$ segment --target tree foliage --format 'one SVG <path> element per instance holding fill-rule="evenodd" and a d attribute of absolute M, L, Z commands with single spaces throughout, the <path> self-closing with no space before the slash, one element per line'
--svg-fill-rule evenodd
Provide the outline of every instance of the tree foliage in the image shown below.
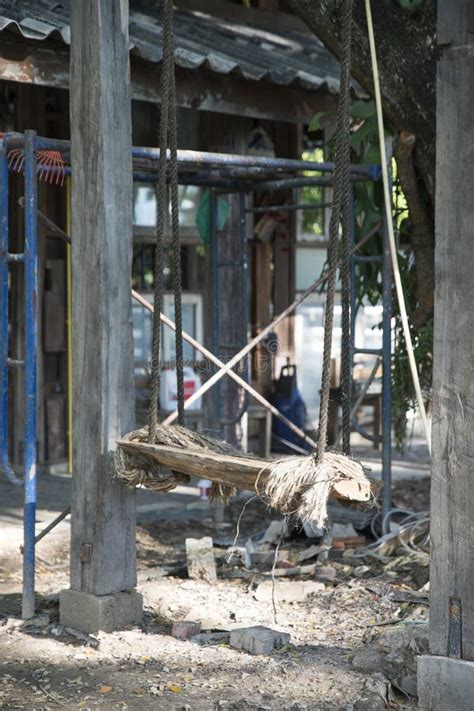
<path fill-rule="evenodd" d="M 428 395 L 431 383 L 434 282 L 434 194 L 435 172 L 435 86 L 437 51 L 436 42 L 436 0 L 375 0 L 372 4 L 385 121 L 393 133 L 398 178 L 406 198 L 409 214 L 403 225 L 414 252 L 401 253 L 399 259 L 417 361 L 424 391 Z M 289 0 L 292 7 L 334 55 L 340 56 L 341 0 Z M 394 390 L 394 414 L 397 443 L 403 443 L 406 424 L 406 412 L 414 403 L 413 389 L 398 312 L 395 303 L 395 348 L 392 371 Z M 352 104 L 353 127 L 352 148 L 354 156 L 362 162 L 379 162 L 375 118 L 373 102 L 360 101 Z M 354 0 L 352 56 L 352 75 L 373 96 L 372 71 L 369 52 L 364 0 Z M 361 183 L 355 186 L 357 229 L 361 238 L 380 217 L 383 201 L 377 193 L 381 186 Z M 375 304 L 381 297 L 380 268 L 375 264 L 368 264 L 357 272 L 357 293 L 359 300 L 366 299 Z M 381 246 L 376 239 L 365 246 L 366 253 L 380 253 Z"/>

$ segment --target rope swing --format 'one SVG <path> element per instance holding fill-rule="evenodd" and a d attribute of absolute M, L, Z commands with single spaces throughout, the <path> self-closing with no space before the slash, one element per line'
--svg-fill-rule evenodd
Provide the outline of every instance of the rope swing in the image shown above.
<path fill-rule="evenodd" d="M 165 218 L 168 207 L 167 180 L 169 166 L 169 181 L 171 201 L 172 250 L 172 278 L 174 297 L 175 323 L 175 337 L 178 423 L 184 426 L 184 388 L 183 365 L 182 312 L 181 285 L 181 256 L 179 232 L 178 167 L 177 158 L 177 124 L 175 90 L 173 11 L 172 0 L 166 0 L 164 6 L 162 71 L 161 76 L 161 113 L 160 117 L 158 179 L 156 194 L 157 211 L 156 240 L 154 271 L 154 305 L 152 334 L 151 392 L 148 414 L 148 441 L 154 444 L 158 419 L 158 409 L 161 365 L 160 360 L 161 311 L 162 307 L 164 258 Z M 168 148 L 170 156 L 167 160 Z"/>
<path fill-rule="evenodd" d="M 317 447 L 315 454 L 267 461 L 243 454 L 220 441 L 186 429 L 184 423 L 183 348 L 181 297 L 181 273 L 178 210 L 177 134 L 172 0 L 164 0 L 163 57 L 161 80 L 160 156 L 158 165 L 156 247 L 154 271 L 154 303 L 152 349 L 151 395 L 148 416 L 148 427 L 130 433 L 117 442 L 115 461 L 116 477 L 131 488 L 140 485 L 160 491 L 168 491 L 195 475 L 211 479 L 217 492 L 226 497 L 237 488 L 254 490 L 274 508 L 317 526 L 323 526 L 327 517 L 327 501 L 330 495 L 344 499 L 368 501 L 372 495 L 371 484 L 361 464 L 350 458 L 351 369 L 350 340 L 350 249 L 349 236 L 350 214 L 349 188 L 350 160 L 350 67 L 352 0 L 343 1 L 343 33 L 340 88 L 338 107 L 333 202 L 329 231 L 322 381 Z M 178 426 L 157 423 L 160 379 L 160 330 L 163 284 L 165 216 L 168 206 L 167 182 L 170 190 L 172 233 L 172 277 L 175 309 L 176 359 L 178 410 Z M 342 452 L 327 451 L 327 442 L 332 334 L 337 270 L 340 265 L 342 282 Z M 339 239 L 340 223 L 343 237 Z"/>

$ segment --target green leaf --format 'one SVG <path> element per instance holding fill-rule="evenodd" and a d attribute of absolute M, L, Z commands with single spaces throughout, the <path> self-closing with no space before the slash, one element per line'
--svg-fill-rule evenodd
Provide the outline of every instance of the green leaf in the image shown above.
<path fill-rule="evenodd" d="M 322 111 L 316 113 L 311 120 L 308 128 L 310 132 L 311 131 L 315 131 L 323 129 L 322 128 L 321 121 L 324 116 L 329 112 L 322 112 Z"/>
<path fill-rule="evenodd" d="M 373 145 L 368 146 L 367 150 L 365 153 L 364 160 L 363 162 L 367 164 L 380 164 L 381 160 L 379 144 L 378 143 Z"/>
<path fill-rule="evenodd" d="M 376 128 L 371 121 L 367 120 L 355 131 L 351 133 L 351 147 L 357 152 L 359 152 L 362 146 L 362 143 L 367 139 L 371 137 L 375 137 L 376 133 Z"/>
<path fill-rule="evenodd" d="M 363 119 L 373 117 L 376 113 L 376 108 L 374 100 L 365 101 L 367 100 L 358 100 L 353 102 L 351 108 L 351 117 Z"/>

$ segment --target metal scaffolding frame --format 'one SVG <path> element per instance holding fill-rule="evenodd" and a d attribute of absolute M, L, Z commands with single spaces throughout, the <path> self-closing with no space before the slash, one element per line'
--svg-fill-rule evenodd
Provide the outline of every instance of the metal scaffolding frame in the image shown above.
<path fill-rule="evenodd" d="M 23 616 L 28 617 L 34 609 L 35 571 L 35 543 L 68 513 L 63 513 L 35 539 L 36 493 L 37 333 L 38 248 L 38 174 L 69 174 L 70 141 L 41 138 L 33 130 L 21 134 L 16 133 L 4 134 L 0 144 L 0 468 L 12 483 L 24 485 L 24 515 Z M 239 194 L 239 233 L 241 256 L 238 263 L 242 276 L 242 346 L 246 341 L 248 318 L 248 266 L 246 216 L 260 209 L 248 207 L 247 200 L 249 194 L 265 190 L 290 190 L 311 185 L 331 187 L 334 164 L 287 159 L 178 150 L 179 183 L 186 185 L 205 186 L 211 188 L 211 280 L 214 309 L 218 309 L 220 288 L 218 271 L 226 266 L 219 261 L 216 211 L 216 193 Z M 384 254 L 374 258 L 382 261 L 383 281 L 383 347 L 372 354 L 381 357 L 383 370 L 382 395 L 382 479 L 384 484 L 383 511 L 387 512 L 391 505 L 391 305 L 392 282 L 391 261 L 386 232 L 384 228 Z M 12 367 L 25 369 L 24 404 L 24 481 L 16 475 L 10 462 L 8 448 L 8 415 L 9 371 Z M 10 263 L 23 263 L 25 272 L 25 353 L 22 359 L 10 359 L 8 348 L 9 320 L 9 267 Z M 25 237 L 23 254 L 12 254 L 9 250 L 9 166 L 11 151 L 22 152 L 23 160 L 15 165 L 24 171 L 24 223 Z M 155 148 L 133 147 L 133 181 L 155 183 L 160 150 Z M 368 165 L 352 165 L 350 182 L 361 180 L 379 181 L 381 175 L 380 166 Z M 38 151 L 59 151 L 65 163 L 65 169 L 54 166 L 38 166 Z M 361 351 L 354 345 L 355 294 L 353 289 L 351 311 L 352 317 L 351 358 Z M 296 203 L 287 205 L 277 205 L 279 211 L 314 209 L 314 205 Z M 212 336 L 213 348 L 219 349 L 218 319 L 213 319 L 215 324 Z M 372 441 L 374 437 L 358 427 L 354 416 L 353 428 Z M 358 261 L 368 258 L 353 256 L 351 262 L 353 275 Z M 238 417 L 244 414 L 247 403 L 246 398 Z M 249 378 L 248 356 L 244 379 Z M 353 219 L 352 240 L 355 244 L 355 223 Z M 63 233 L 60 228 L 51 223 L 57 234 Z"/>

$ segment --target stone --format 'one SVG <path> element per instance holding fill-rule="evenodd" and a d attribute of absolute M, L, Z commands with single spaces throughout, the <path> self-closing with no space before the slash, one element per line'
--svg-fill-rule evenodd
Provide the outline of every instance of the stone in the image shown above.
<path fill-rule="evenodd" d="M 417 663 L 418 699 L 418 708 L 422 711 L 472 711 L 474 695 L 474 662 L 438 656 L 425 655 L 418 657 Z"/>
<path fill-rule="evenodd" d="M 73 628 L 88 633 L 96 633 L 100 631 L 110 632 L 121 629 L 127 626 L 140 623 L 143 618 L 143 602 L 142 595 L 135 590 L 120 592 L 101 596 L 97 596 L 86 592 L 67 589 L 60 592 L 60 623 L 66 627 Z"/>
<path fill-rule="evenodd" d="M 322 538 L 325 533 L 325 529 L 317 527 L 313 522 L 306 522 L 303 526 L 306 537 L 310 539 L 318 538 Z"/>
<path fill-rule="evenodd" d="M 279 632 L 263 626 L 254 626 L 252 627 L 235 629 L 230 632 L 230 646 L 236 649 L 242 650 L 255 655 L 266 655 L 271 654 L 273 650 L 281 647 L 290 641 L 290 635 L 287 633 Z"/>
<path fill-rule="evenodd" d="M 267 602 L 271 602 L 273 598 L 273 586 L 274 588 L 274 598 L 275 602 L 280 603 L 284 602 L 288 603 L 303 602 L 308 596 L 326 590 L 323 583 L 311 581 L 274 581 L 268 580 L 259 584 L 255 591 L 255 597 L 258 601 Z"/>
<path fill-rule="evenodd" d="M 312 545 L 305 549 L 294 554 L 292 558 L 295 563 L 300 563 L 315 557 L 328 550 L 328 546 L 322 544 L 317 545 Z"/>
<path fill-rule="evenodd" d="M 398 686 L 402 691 L 410 696 L 415 697 L 417 696 L 417 679 L 416 675 L 412 674 L 408 674 L 402 676 L 396 680 Z"/>
<path fill-rule="evenodd" d="M 403 625 L 397 625 L 392 628 L 386 628 L 381 634 L 378 645 L 381 650 L 389 654 L 396 652 L 404 654 L 408 651 L 411 654 L 427 654 L 428 650 L 428 624 Z"/>
<path fill-rule="evenodd" d="M 70 627 L 63 627 L 65 633 L 83 641 L 87 646 L 94 648 L 98 648 L 100 645 L 100 641 L 95 637 L 80 630 Z"/>
<path fill-rule="evenodd" d="M 204 606 L 193 607 L 184 615 L 183 620 L 187 622 L 199 622 L 202 631 L 228 631 L 232 620 L 229 612 L 225 607 L 217 608 L 208 608 Z"/>
<path fill-rule="evenodd" d="M 366 690 L 361 697 L 353 706 L 354 711 L 383 711 L 386 709 L 386 705 L 381 698 L 377 695 Z"/>
<path fill-rule="evenodd" d="M 315 571 L 314 576 L 316 580 L 325 581 L 334 581 L 336 578 L 337 572 L 334 567 L 327 566 L 325 567 L 317 567 Z"/>
<path fill-rule="evenodd" d="M 331 530 L 332 537 L 337 539 L 346 538 L 353 538 L 358 536 L 357 532 L 351 522 L 346 524 L 338 523 L 334 523 Z"/>
<path fill-rule="evenodd" d="M 271 568 L 275 561 L 275 549 L 270 549 L 266 550 L 264 549 L 258 549 L 251 552 L 247 550 L 246 551 L 245 563 L 248 568 L 260 566 Z M 279 550 L 276 556 L 277 558 L 277 563 L 284 561 L 289 557 L 289 550 Z"/>
<path fill-rule="evenodd" d="M 204 537 L 200 539 L 190 538 L 186 538 L 186 553 L 188 573 L 189 578 L 193 579 L 202 580 L 211 584 L 217 583 L 217 575 L 213 549 L 213 541 L 211 537 Z"/>
<path fill-rule="evenodd" d="M 387 708 L 388 694 L 390 686 L 390 682 L 382 673 L 378 672 L 373 674 L 367 678 L 362 696 L 354 705 L 354 711 L 383 711 Z"/>
<path fill-rule="evenodd" d="M 3 621 L 2 628 L 4 630 L 9 634 L 17 630 L 22 628 L 24 624 L 24 620 L 16 618 L 9 618 Z"/>
<path fill-rule="evenodd" d="M 30 618 L 24 622 L 24 627 L 27 628 L 33 627 L 34 628 L 43 628 L 49 626 L 49 616 L 47 613 L 43 613 Z"/>
<path fill-rule="evenodd" d="M 171 634 L 175 638 L 181 640 L 186 640 L 196 636 L 200 633 L 201 629 L 201 623 L 192 621 L 179 621 L 174 623 L 172 627 Z"/>
<path fill-rule="evenodd" d="M 381 670 L 383 666 L 383 655 L 375 649 L 369 649 L 363 650 L 355 654 L 352 660 L 352 666 L 359 671 L 366 672 L 377 672 Z"/>
<path fill-rule="evenodd" d="M 56 625 L 51 628 L 51 634 L 56 637 L 59 637 L 65 634 L 65 629 L 63 625 Z"/>
<path fill-rule="evenodd" d="M 272 520 L 266 530 L 261 540 L 259 541 L 261 544 L 270 543 L 270 544 L 277 543 L 282 537 L 285 529 L 286 523 L 284 519 L 279 520 Z"/>
<path fill-rule="evenodd" d="M 371 570 L 369 566 L 365 565 L 359 565 L 354 568 L 353 573 L 356 578 L 363 578 L 368 572 L 369 574 Z"/>

